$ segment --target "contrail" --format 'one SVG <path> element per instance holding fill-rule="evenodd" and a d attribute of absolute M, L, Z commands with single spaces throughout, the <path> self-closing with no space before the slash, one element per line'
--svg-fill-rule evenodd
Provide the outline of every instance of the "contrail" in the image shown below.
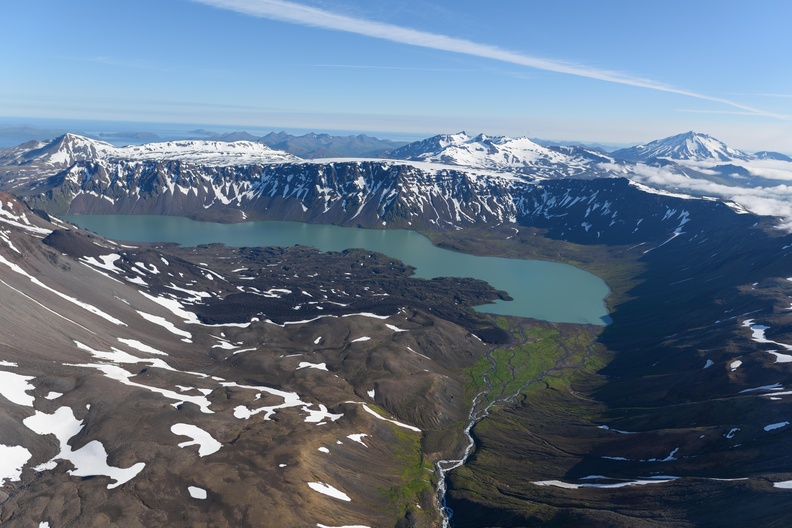
<path fill-rule="evenodd" d="M 727 99 L 707 95 L 675 87 L 649 79 L 633 76 L 618 72 L 593 68 L 569 62 L 544 59 L 501 49 L 495 46 L 370 20 L 343 15 L 320 9 L 282 0 L 192 0 L 195 2 L 252 16 L 313 27 L 346 32 L 404 44 L 484 58 L 542 70 L 676 94 L 726 105 L 757 115 L 785 120 L 789 117 L 744 105 Z"/>

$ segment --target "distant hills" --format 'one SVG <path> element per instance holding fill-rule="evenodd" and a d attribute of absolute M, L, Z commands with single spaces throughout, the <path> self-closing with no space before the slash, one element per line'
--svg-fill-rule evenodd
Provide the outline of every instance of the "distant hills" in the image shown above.
<path fill-rule="evenodd" d="M 343 136 L 336 136 L 323 133 L 318 134 L 313 132 L 298 136 L 283 131 L 270 133 L 263 136 L 256 136 L 245 131 L 237 131 L 219 134 L 203 129 L 193 130 L 194 139 L 231 142 L 240 141 L 259 142 L 271 148 L 284 151 L 304 159 L 351 157 L 379 157 L 408 143 L 382 139 L 362 134 Z"/>
<path fill-rule="evenodd" d="M 792 157 L 782 153 L 763 150 L 752 154 L 734 149 L 706 134 L 690 132 L 630 147 L 620 148 L 614 144 L 590 142 L 551 140 L 535 138 L 478 135 L 469 137 L 465 132 L 453 134 L 441 134 L 422 140 L 412 142 L 383 139 L 363 134 L 351 135 L 335 135 L 311 132 L 301 135 L 295 135 L 284 131 L 272 132 L 262 136 L 253 134 L 243 130 L 221 133 L 203 128 L 189 130 L 177 136 L 172 133 L 165 135 L 143 130 L 130 130 L 89 133 L 63 128 L 43 128 L 26 124 L 20 125 L 0 126 L 0 148 L 14 146 L 30 140 L 45 141 L 69 133 L 110 142 L 117 146 L 189 139 L 228 142 L 244 141 L 258 142 L 277 150 L 282 150 L 304 159 L 361 157 L 410 159 L 410 152 L 428 148 L 432 142 L 465 138 L 461 143 L 467 143 L 468 147 L 450 143 L 445 147 L 469 148 L 473 140 L 490 144 L 499 143 L 498 148 L 515 148 L 517 140 L 533 151 L 546 153 L 540 147 L 556 152 L 597 154 L 627 161 L 644 161 L 655 158 L 686 159 L 712 158 L 723 161 L 734 158 L 785 161 L 792 161 Z"/>
<path fill-rule="evenodd" d="M 181 215 L 213 219 L 230 207 L 233 215 L 265 218 L 288 213 L 289 220 L 316 221 L 321 212 L 335 208 L 333 223 L 370 226 L 388 222 L 388 226 L 410 227 L 410 222 L 427 220 L 414 210 L 419 202 L 438 211 L 433 221 L 457 227 L 521 217 L 529 210 L 524 192 L 534 193 L 545 180 L 625 178 L 651 192 L 720 200 L 736 208 L 783 219 L 784 225 L 792 221 L 792 160 L 783 154 L 764 151 L 754 155 L 733 148 L 706 134 L 691 132 L 608 153 L 577 146 L 543 146 L 527 138 L 446 133 L 395 148 L 375 151 L 395 143 L 366 136 L 294 135 L 283 132 L 269 134 L 255 141 L 245 140 L 250 134 L 240 132 L 203 139 L 162 141 L 122 147 L 74 134 L 66 134 L 48 142 L 33 141 L 0 151 L 0 189 L 26 197 L 37 206 L 56 214 L 108 212 L 127 202 L 125 212 L 165 214 L 177 203 Z M 140 200 L 139 189 L 146 189 L 147 200 Z M 575 230 L 585 229 L 582 222 Z"/>
<path fill-rule="evenodd" d="M 140 144 L 172 140 L 203 140 L 225 142 L 247 141 L 258 142 L 277 150 L 284 150 L 303 159 L 338 157 L 379 157 L 388 152 L 407 144 L 407 142 L 382 139 L 362 134 L 343 136 L 338 136 L 313 132 L 298 136 L 283 131 L 270 133 L 264 136 L 258 136 L 245 131 L 237 131 L 220 133 L 205 129 L 195 129 L 185 132 L 181 138 L 167 137 L 148 131 L 128 131 L 89 133 L 79 131 L 75 134 L 88 138 L 110 142 L 118 146 L 130 144 Z M 0 126 L 0 148 L 14 146 L 31 140 L 44 141 L 69 133 L 76 133 L 72 129 L 40 128 L 30 125 Z"/>
<path fill-rule="evenodd" d="M 408 143 L 381 139 L 365 135 L 333 136 L 326 134 L 309 133 L 301 136 L 296 136 L 283 132 L 274 132 L 260 138 L 259 141 L 272 148 L 279 150 L 283 150 L 299 157 L 309 159 L 335 157 L 379 157 L 392 150 L 399 148 Z"/>

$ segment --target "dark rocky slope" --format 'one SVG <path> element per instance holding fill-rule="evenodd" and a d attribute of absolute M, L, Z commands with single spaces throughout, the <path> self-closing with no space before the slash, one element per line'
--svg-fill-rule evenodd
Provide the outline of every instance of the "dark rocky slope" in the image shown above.
<path fill-rule="evenodd" d="M 752 215 L 738 215 L 711 204 L 661 198 L 669 208 L 684 207 L 691 217 L 676 236 L 635 247 L 613 246 L 611 250 L 636 263 L 636 283 L 620 294 L 612 312 L 613 323 L 596 339 L 608 366 L 554 374 L 524 393 L 516 405 L 502 409 L 474 429 L 478 449 L 469 466 L 451 476 L 449 504 L 456 512 L 456 526 L 744 526 L 752 523 L 782 527 L 792 514 L 784 489 L 772 485 L 792 478 L 792 461 L 786 448 L 790 436 L 788 390 L 790 375 L 787 353 L 792 347 L 792 317 L 789 308 L 792 298 L 790 237 Z M 552 238 L 564 237 L 550 228 Z M 756 335 L 764 329 L 766 342 Z"/>
<path fill-rule="evenodd" d="M 0 340 L 0 448 L 3 452 L 0 522 L 5 526 L 34 526 L 47 521 L 52 526 L 237 526 L 392 525 L 409 518 L 414 526 L 431 526 L 437 522 L 430 461 L 456 444 L 455 425 L 464 418 L 464 383 L 459 374 L 487 349 L 472 333 L 488 325 L 465 304 L 494 298 L 498 294 L 477 280 L 427 281 L 409 278 L 410 270 L 393 259 L 363 251 L 321 254 L 308 248 L 233 250 L 225 247 L 125 246 L 41 218 L 9 195 L 0 194 L 0 327 L 4 328 Z M 7 467 L 12 454 L 18 462 L 17 472 Z"/>

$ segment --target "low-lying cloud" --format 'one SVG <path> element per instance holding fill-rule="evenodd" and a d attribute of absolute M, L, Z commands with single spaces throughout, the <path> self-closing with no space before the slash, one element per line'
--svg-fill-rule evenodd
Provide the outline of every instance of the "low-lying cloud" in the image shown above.
<path fill-rule="evenodd" d="M 691 178 L 679 172 L 667 167 L 655 167 L 642 164 L 638 164 L 630 168 L 629 174 L 624 175 L 635 181 L 652 187 L 679 193 L 715 197 L 720 199 L 737 203 L 749 211 L 758 215 L 779 217 L 781 221 L 778 227 L 792 233 L 792 185 L 782 184 L 776 186 L 762 187 L 740 187 L 721 184 L 698 178 Z M 602 168 L 621 172 L 622 166 L 614 164 L 601 164 Z"/>

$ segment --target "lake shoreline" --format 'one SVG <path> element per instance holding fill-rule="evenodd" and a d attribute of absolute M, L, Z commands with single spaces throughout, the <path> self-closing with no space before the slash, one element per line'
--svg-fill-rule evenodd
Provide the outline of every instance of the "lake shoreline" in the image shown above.
<path fill-rule="evenodd" d="M 606 283 L 597 276 L 568 264 L 550 261 L 478 256 L 436 247 L 429 238 L 417 231 L 352 228 L 323 224 L 277 221 L 256 221 L 236 223 L 198 222 L 185 217 L 149 215 L 63 215 L 63 219 L 111 239 L 135 242 L 170 242 L 189 247 L 205 244 L 220 243 L 236 247 L 277 246 L 286 247 L 298 244 L 314 247 L 322 251 L 339 251 L 356 247 L 385 254 L 415 268 L 415 277 L 429 279 L 440 277 L 473 277 L 489 282 L 495 289 L 507 291 L 514 301 L 501 301 L 477 307 L 477 312 L 533 318 L 552 322 L 603 325 L 610 321 L 604 299 L 611 292 Z"/>

